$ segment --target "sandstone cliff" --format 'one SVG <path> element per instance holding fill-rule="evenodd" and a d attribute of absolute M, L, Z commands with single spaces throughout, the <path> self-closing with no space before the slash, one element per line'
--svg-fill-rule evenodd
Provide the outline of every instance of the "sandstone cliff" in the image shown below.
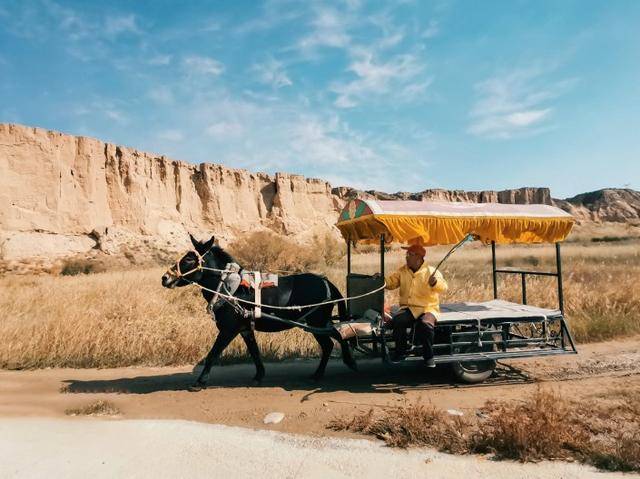
<path fill-rule="evenodd" d="M 528 187 L 498 191 L 469 191 L 457 190 L 429 189 L 418 193 L 400 192 L 392 194 L 375 191 L 362 191 L 346 187 L 339 187 L 332 190 L 333 194 L 344 200 L 356 197 L 365 197 L 386 200 L 446 201 L 457 202 L 492 203 L 525 204 L 553 204 L 549 188 L 536 188 Z"/>
<path fill-rule="evenodd" d="M 204 236 L 213 233 L 225 240 L 251 230 L 266 228 L 293 235 L 307 235 L 327 229 L 332 225 L 342 204 L 325 181 L 278 173 L 274 176 L 211 164 L 195 165 L 83 137 L 77 137 L 37 128 L 2 124 L 0 130 L 0 251 L 3 259 L 57 256 L 97 248 L 109 252 L 125 244 L 142 243 L 172 249 L 186 246 L 188 231 Z"/>
<path fill-rule="evenodd" d="M 548 188 L 522 188 L 513 190 L 468 192 L 432 189 L 417 193 L 387 193 L 372 191 L 365 192 L 346 187 L 332 188 L 326 181 L 282 173 L 269 175 L 207 163 L 196 165 L 84 137 L 77 137 L 43 129 L 0 123 L 0 261 L 42 258 L 53 258 L 90 252 L 115 252 L 134 245 L 138 248 L 171 251 L 187 248 L 187 231 L 203 237 L 213 234 L 225 241 L 255 230 L 268 229 L 304 240 L 330 230 L 346 200 L 356 196 L 390 199 L 438 200 L 451 201 L 556 204 L 581 220 L 630 222 L 640 218 L 640 193 L 632 190 L 603 190 L 564 200 L 552 199 Z"/>

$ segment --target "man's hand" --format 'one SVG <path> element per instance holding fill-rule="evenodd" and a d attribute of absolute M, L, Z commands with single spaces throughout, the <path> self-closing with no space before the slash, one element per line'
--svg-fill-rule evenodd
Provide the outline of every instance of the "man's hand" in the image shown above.
<path fill-rule="evenodd" d="M 430 287 L 434 287 L 435 286 L 437 282 L 437 278 L 433 275 L 431 275 L 429 279 L 428 283 Z"/>

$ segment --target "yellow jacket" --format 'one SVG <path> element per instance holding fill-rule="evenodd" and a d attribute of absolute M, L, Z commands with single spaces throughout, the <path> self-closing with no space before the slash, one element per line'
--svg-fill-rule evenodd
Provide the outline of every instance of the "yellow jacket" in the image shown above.
<path fill-rule="evenodd" d="M 435 268 L 428 265 L 425 262 L 417 272 L 413 272 L 405 265 L 395 272 L 385 278 L 386 284 L 386 289 L 392 290 L 400 287 L 400 297 L 399 301 L 401 307 L 408 307 L 415 318 L 417 318 L 424 313 L 429 312 L 438 317 L 440 311 L 439 304 L 439 295 L 448 289 L 447 283 L 438 270 L 435 275 L 437 281 L 434 287 L 429 286 L 428 281 Z"/>

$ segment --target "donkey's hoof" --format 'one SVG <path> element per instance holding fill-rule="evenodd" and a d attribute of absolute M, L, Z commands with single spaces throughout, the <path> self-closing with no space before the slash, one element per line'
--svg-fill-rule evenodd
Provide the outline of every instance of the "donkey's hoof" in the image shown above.
<path fill-rule="evenodd" d="M 197 381 L 191 385 L 188 389 L 191 392 L 196 392 L 201 391 L 201 390 L 206 388 L 206 383 L 203 381 Z"/>
<path fill-rule="evenodd" d="M 251 382 L 252 386 L 261 386 L 262 384 L 262 378 L 254 377 Z"/>

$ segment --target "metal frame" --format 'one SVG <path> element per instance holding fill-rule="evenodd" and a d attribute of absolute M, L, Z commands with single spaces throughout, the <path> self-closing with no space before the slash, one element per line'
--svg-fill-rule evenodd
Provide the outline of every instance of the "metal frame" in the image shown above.
<path fill-rule="evenodd" d="M 450 363 L 472 361 L 483 361 L 510 358 L 520 358 L 564 354 L 576 354 L 577 350 L 564 318 L 562 271 L 560 243 L 556 243 L 556 271 L 534 271 L 497 267 L 496 244 L 492 241 L 492 274 L 494 299 L 498 299 L 498 274 L 517 274 L 521 275 L 522 303 L 527 305 L 527 288 L 526 279 L 527 275 L 551 276 L 557 279 L 559 313 L 551 316 L 534 316 L 522 318 L 496 318 L 480 320 L 474 319 L 452 322 L 440 321 L 436 327 L 436 340 L 446 338 L 447 342 L 437 341 L 433 344 L 436 363 Z M 384 362 L 389 362 L 389 349 L 388 342 L 392 340 L 392 332 L 381 319 L 379 326 L 379 334 L 374 333 L 369 337 L 360 337 L 352 344 L 356 350 L 368 355 L 381 356 Z M 347 296 L 349 296 L 349 276 L 352 272 L 351 241 L 347 241 Z M 380 236 L 380 272 L 384 277 L 384 235 Z M 408 359 L 420 359 L 421 347 L 411 346 Z"/>
<path fill-rule="evenodd" d="M 493 283 L 494 299 L 498 299 L 497 277 L 497 273 L 504 274 L 521 274 L 522 304 L 527 305 L 526 275 L 551 276 L 557 278 L 557 286 L 558 308 L 563 315 L 564 313 L 563 294 L 562 271 L 560 247 L 560 243 L 555 243 L 556 251 L 556 272 L 534 271 L 522 270 L 510 268 L 497 269 L 496 262 L 496 245 L 494 240 L 491 244 L 492 254 L 492 269 Z"/>

